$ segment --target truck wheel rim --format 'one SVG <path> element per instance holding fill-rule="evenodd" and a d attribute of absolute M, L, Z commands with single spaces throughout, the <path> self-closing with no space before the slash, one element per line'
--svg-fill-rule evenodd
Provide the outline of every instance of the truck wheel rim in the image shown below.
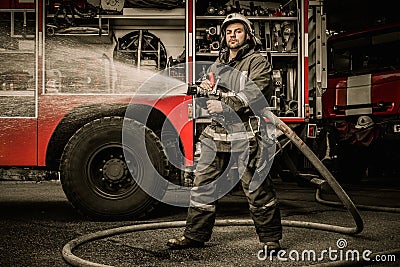
<path fill-rule="evenodd" d="M 143 163 L 133 150 L 123 150 L 120 144 L 109 144 L 95 150 L 90 157 L 87 166 L 87 181 L 94 192 L 104 198 L 115 199 L 119 199 L 124 198 L 132 194 L 140 188 L 135 181 L 136 179 L 141 180 L 143 177 L 144 164 Z M 124 161 L 124 153 L 130 153 L 129 161 Z M 134 175 L 135 179 L 131 176 Z"/>

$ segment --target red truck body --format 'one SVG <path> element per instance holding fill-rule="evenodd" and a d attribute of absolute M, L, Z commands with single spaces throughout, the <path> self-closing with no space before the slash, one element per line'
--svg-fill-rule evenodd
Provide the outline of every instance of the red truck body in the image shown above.
<path fill-rule="evenodd" d="M 349 77 L 333 78 L 328 79 L 328 88 L 324 94 L 323 113 L 325 119 L 336 119 L 345 117 L 350 115 L 363 114 L 371 114 L 376 116 L 395 115 L 399 114 L 400 98 L 400 71 L 393 70 L 377 73 Z M 349 106 L 354 108 L 345 110 Z"/>
<path fill-rule="evenodd" d="M 328 65 L 328 84 L 327 89 L 323 96 L 323 111 L 324 118 L 338 118 L 346 116 L 361 114 L 371 114 L 376 116 L 395 115 L 399 113 L 400 95 L 400 84 L 399 57 L 397 49 L 399 43 L 400 29 L 400 23 L 372 27 L 354 32 L 338 34 L 333 36 L 328 39 L 328 50 L 330 54 Z"/>

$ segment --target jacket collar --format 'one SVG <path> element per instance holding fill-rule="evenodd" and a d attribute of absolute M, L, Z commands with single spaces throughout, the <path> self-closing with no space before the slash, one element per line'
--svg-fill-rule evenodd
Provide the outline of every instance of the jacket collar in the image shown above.
<path fill-rule="evenodd" d="M 254 47 L 252 47 L 248 44 L 245 44 L 239 49 L 237 54 L 236 57 L 229 62 L 229 49 L 225 48 L 221 50 L 219 57 L 220 61 L 221 62 L 225 64 L 231 65 L 235 62 L 242 59 L 247 57 L 252 54 L 255 53 Z"/>

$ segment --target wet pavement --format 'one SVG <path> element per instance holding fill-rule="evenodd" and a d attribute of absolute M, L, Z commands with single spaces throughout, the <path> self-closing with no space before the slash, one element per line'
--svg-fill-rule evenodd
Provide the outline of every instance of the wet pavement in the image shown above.
<path fill-rule="evenodd" d="M 203 249 L 169 250 L 165 244 L 167 239 L 181 235 L 183 227 L 173 228 L 157 229 L 113 235 L 80 245 L 73 250 L 73 254 L 84 260 L 94 263 L 115 266 L 301 266 L 322 264 L 333 265 L 335 261 L 347 259 L 347 263 L 354 263 L 354 259 L 371 259 L 361 265 L 373 264 L 373 266 L 399 266 L 400 258 L 395 252 L 400 249 L 400 213 L 376 211 L 359 209 L 365 227 L 361 233 L 353 235 L 325 231 L 284 226 L 283 251 L 279 257 L 264 257 L 260 251 L 263 247 L 258 241 L 254 227 L 251 223 L 245 198 L 241 191 L 236 191 L 219 200 L 217 222 L 224 222 L 228 219 L 237 220 L 245 220 L 251 224 L 240 226 L 215 226 L 212 238 Z M 77 214 L 67 201 L 58 182 L 29 183 L 25 182 L 0 182 L 0 232 L 2 237 L 0 243 L 0 266 L 70 266 L 64 260 L 61 253 L 64 246 L 73 239 L 104 230 L 147 223 L 184 222 L 187 209 L 162 205 L 149 217 L 140 221 L 98 222 L 89 221 Z M 278 179 L 275 183 L 283 218 L 287 222 L 296 221 L 320 223 L 350 227 L 355 226 L 350 214 L 343 208 L 324 205 L 315 201 L 315 187 L 300 185 L 294 182 L 283 182 Z M 395 180 L 382 181 L 376 180 L 354 185 L 343 186 L 355 203 L 370 206 L 386 206 L 400 208 L 400 184 Z M 322 194 L 324 199 L 336 201 L 336 197 L 329 192 Z"/>

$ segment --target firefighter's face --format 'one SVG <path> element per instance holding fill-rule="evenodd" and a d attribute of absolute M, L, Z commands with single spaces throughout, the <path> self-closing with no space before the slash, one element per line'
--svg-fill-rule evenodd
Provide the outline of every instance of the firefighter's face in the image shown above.
<path fill-rule="evenodd" d="M 237 49 L 241 47 L 245 42 L 246 36 L 246 32 L 243 24 L 238 22 L 237 23 L 233 23 L 228 25 L 226 29 L 225 35 L 225 39 L 227 43 L 228 48 L 231 49 Z"/>

